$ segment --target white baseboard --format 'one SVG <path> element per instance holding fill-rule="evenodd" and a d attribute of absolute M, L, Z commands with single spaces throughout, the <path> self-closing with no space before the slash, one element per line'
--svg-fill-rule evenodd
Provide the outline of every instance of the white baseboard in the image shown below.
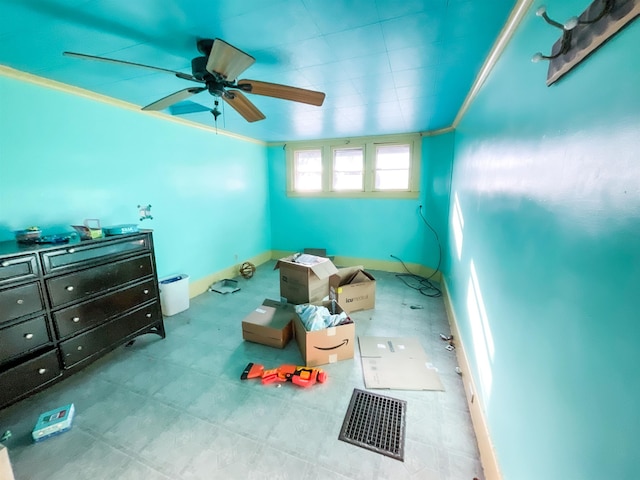
<path fill-rule="evenodd" d="M 224 279 L 233 279 L 239 275 L 239 270 L 241 263 L 232 266 L 199 279 L 191 281 L 189 288 L 189 293 L 190 299 L 207 291 L 210 286 L 214 283 Z M 271 251 L 266 251 L 245 261 L 247 261 L 255 265 L 256 267 L 272 259 Z"/>
<path fill-rule="evenodd" d="M 483 467 L 486 480 L 502 480 L 502 476 L 500 470 L 496 454 L 491 440 L 482 402 L 475 392 L 477 392 L 476 383 L 471 373 L 468 358 L 459 331 L 454 311 L 449 294 L 446 279 L 445 277 L 441 283 L 444 303 L 451 330 L 454 340 L 458 362 L 462 372 L 463 383 L 466 394 L 467 402 L 480 453 L 480 457 Z"/>
<path fill-rule="evenodd" d="M 332 262 L 338 267 L 362 266 L 366 269 L 375 270 L 380 270 L 388 272 L 403 273 L 408 273 L 400 261 L 394 260 L 379 260 L 355 257 L 335 256 Z M 405 262 L 406 267 L 412 273 L 425 278 L 429 277 L 434 273 L 434 269 L 418 264 Z M 272 250 L 272 259 L 279 259 L 297 253 L 292 251 Z M 440 272 L 438 272 L 432 277 L 432 281 L 439 282 L 441 278 Z"/>

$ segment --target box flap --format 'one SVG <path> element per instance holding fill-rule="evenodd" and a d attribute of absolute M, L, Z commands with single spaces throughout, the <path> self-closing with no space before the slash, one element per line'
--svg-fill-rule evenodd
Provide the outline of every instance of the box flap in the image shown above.
<path fill-rule="evenodd" d="M 334 264 L 328 259 L 324 259 L 325 261 L 309 266 L 309 267 L 317 277 L 321 279 L 325 279 L 336 273 L 338 271 Z"/>
<path fill-rule="evenodd" d="M 337 273 L 333 275 L 331 280 L 332 284 L 340 286 L 350 283 L 352 279 L 363 267 L 361 266 L 357 266 L 353 267 L 347 267 L 338 269 Z"/>
<path fill-rule="evenodd" d="M 363 270 L 359 270 L 349 281 L 350 284 L 355 284 L 373 281 L 374 279 L 372 276 Z"/>
<path fill-rule="evenodd" d="M 338 270 L 330 259 L 307 254 L 296 254 L 278 260 L 273 269 L 277 269 L 284 265 L 307 268 L 311 270 L 319 279 L 324 279 L 338 272 Z"/>
<path fill-rule="evenodd" d="M 265 299 L 262 305 L 257 308 L 243 319 L 243 330 L 253 331 L 250 325 L 255 325 L 263 327 L 268 327 L 269 329 L 280 330 L 284 328 L 295 316 L 295 310 L 293 305 L 288 304 L 273 300 Z"/>

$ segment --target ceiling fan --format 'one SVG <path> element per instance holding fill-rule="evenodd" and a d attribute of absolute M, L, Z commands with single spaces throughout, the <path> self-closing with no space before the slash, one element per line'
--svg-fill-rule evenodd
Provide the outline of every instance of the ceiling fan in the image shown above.
<path fill-rule="evenodd" d="M 249 122 L 253 122 L 265 119 L 265 115 L 246 97 L 244 93 L 266 96 L 314 105 L 321 106 L 325 97 L 325 93 L 285 85 L 245 79 L 237 80 L 237 77 L 255 62 L 255 58 L 222 40 L 217 38 L 213 40 L 207 39 L 197 40 L 197 49 L 203 55 L 191 59 L 192 74 L 188 74 L 158 67 L 120 60 L 66 51 L 62 55 L 78 58 L 133 66 L 171 74 L 179 78 L 200 84 L 173 93 L 142 108 L 142 110 L 159 111 L 199 93 L 207 91 L 216 98 L 214 109 L 210 111 L 216 120 L 221 113 L 217 108 L 218 104 L 217 98 L 221 98 Z"/>

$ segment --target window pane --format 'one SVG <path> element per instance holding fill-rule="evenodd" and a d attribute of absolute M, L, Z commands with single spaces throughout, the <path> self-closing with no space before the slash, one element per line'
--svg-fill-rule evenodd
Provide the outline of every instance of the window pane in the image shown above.
<path fill-rule="evenodd" d="M 362 148 L 354 148 L 350 149 L 334 149 L 333 174 L 333 191 L 356 190 L 363 191 L 363 159 L 364 157 Z"/>
<path fill-rule="evenodd" d="M 409 190 L 410 159 L 410 145 L 386 145 L 376 147 L 376 153 L 375 190 Z"/>
<path fill-rule="evenodd" d="M 294 152 L 294 190 L 299 191 L 318 191 L 322 189 L 322 167 L 321 150 L 302 150 Z"/>
<path fill-rule="evenodd" d="M 408 170 L 382 170 L 376 171 L 375 184 L 375 190 L 408 190 L 409 186 L 409 179 Z"/>
<path fill-rule="evenodd" d="M 410 163 L 410 149 L 409 145 L 391 145 L 387 146 L 377 146 L 376 151 L 376 170 L 397 169 L 409 169 Z"/>

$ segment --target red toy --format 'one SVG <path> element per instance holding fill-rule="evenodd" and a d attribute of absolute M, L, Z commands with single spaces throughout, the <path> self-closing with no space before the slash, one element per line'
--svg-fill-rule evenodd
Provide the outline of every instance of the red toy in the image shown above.
<path fill-rule="evenodd" d="M 274 369 L 265 370 L 262 364 L 249 363 L 242 373 L 241 378 L 243 380 L 260 377 L 263 384 L 268 384 L 276 382 L 286 382 L 288 381 L 305 388 L 314 385 L 316 382 L 323 383 L 327 380 L 327 373 L 320 369 L 302 366 L 288 365 L 283 365 Z"/>

